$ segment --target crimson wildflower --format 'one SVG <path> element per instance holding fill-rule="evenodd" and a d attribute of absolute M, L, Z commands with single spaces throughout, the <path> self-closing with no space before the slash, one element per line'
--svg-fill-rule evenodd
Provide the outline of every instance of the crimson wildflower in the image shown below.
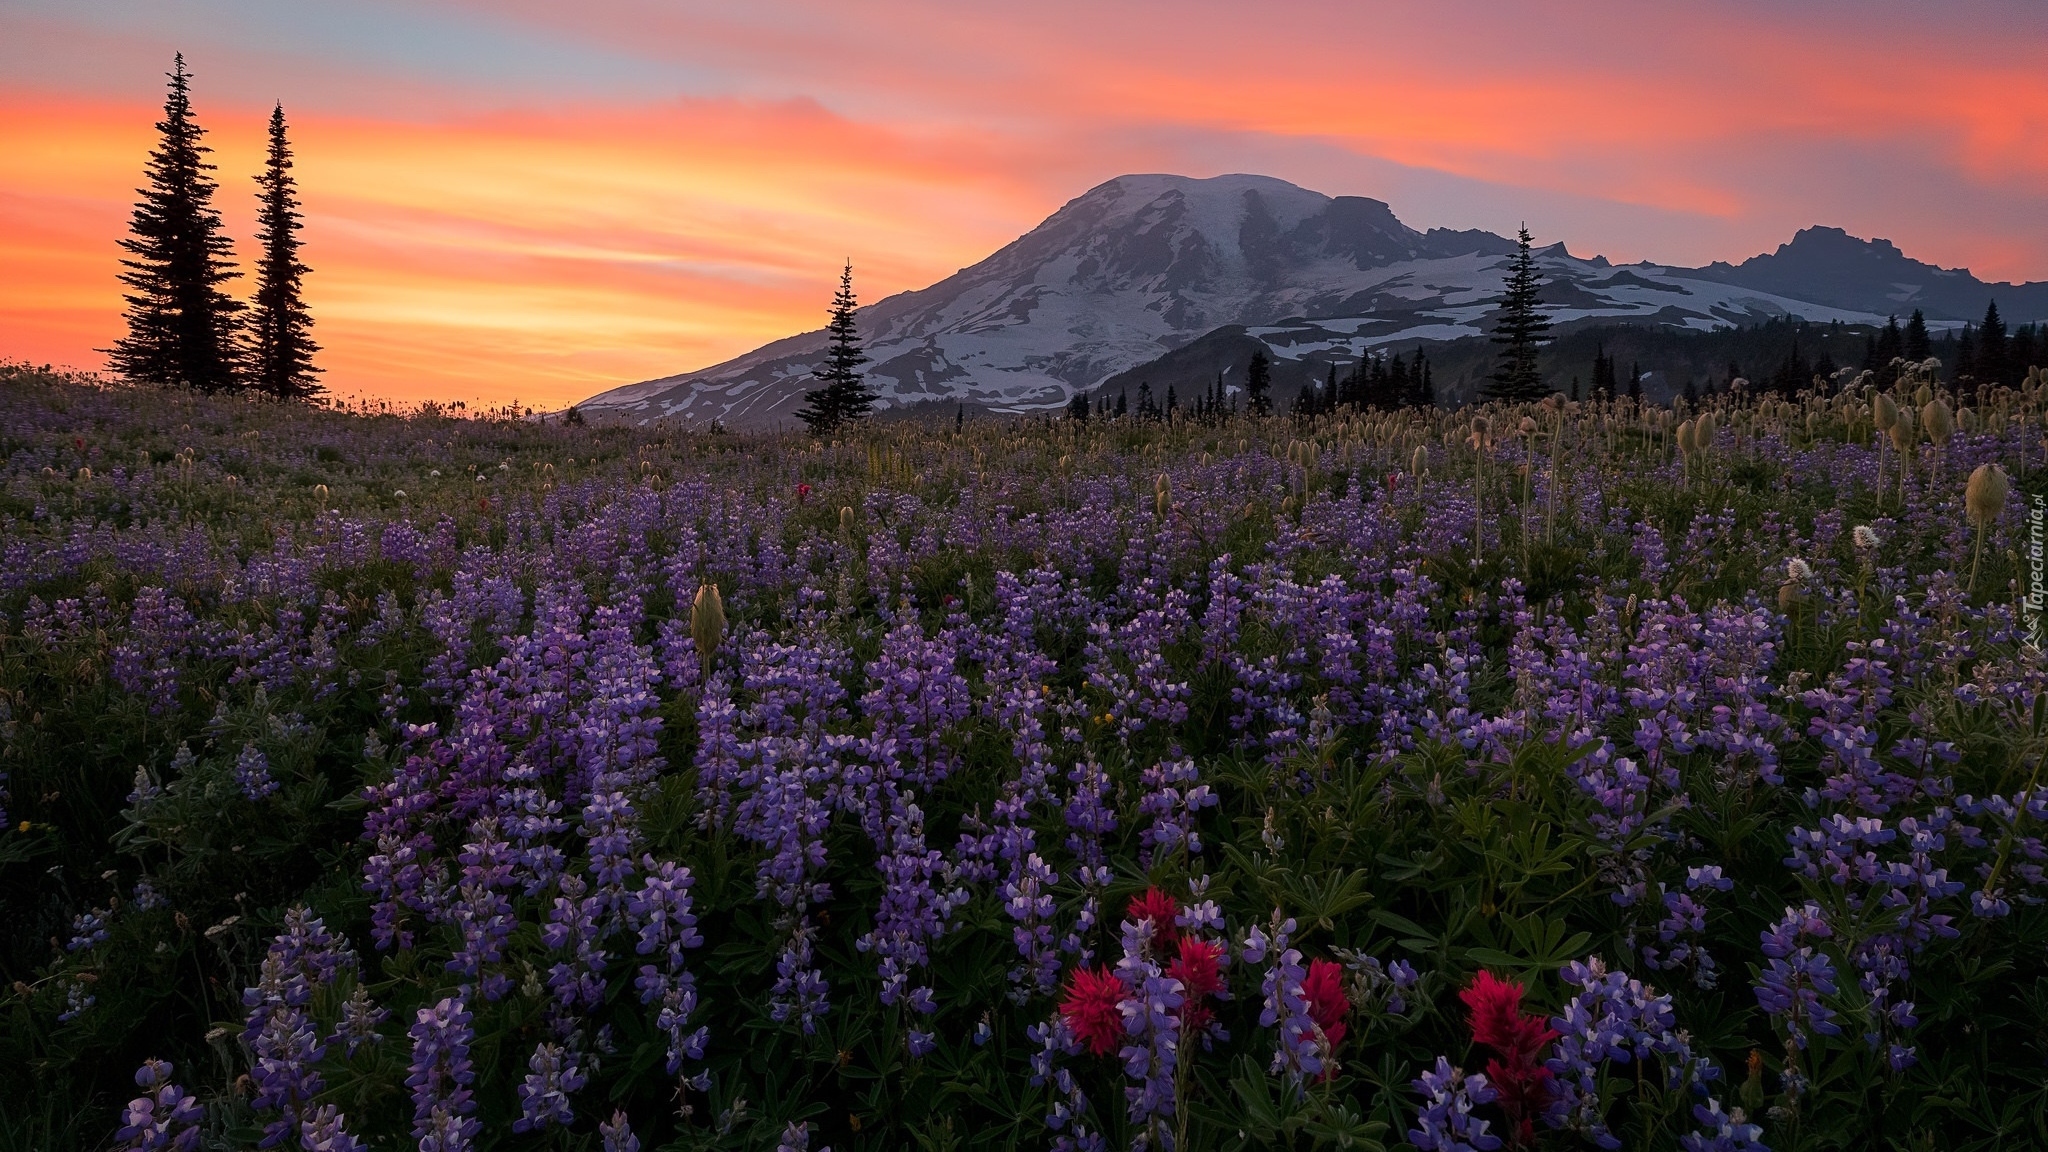
<path fill-rule="evenodd" d="M 1221 964 L 1222 946 L 1220 942 L 1199 940 L 1184 937 L 1180 940 L 1178 958 L 1166 967 L 1166 975 L 1180 982 L 1184 999 L 1180 1010 L 1184 1032 L 1199 1032 L 1213 1019 L 1213 1010 L 1204 1002 L 1222 989 Z"/>
<path fill-rule="evenodd" d="M 1301 985 L 1303 997 L 1309 1003 L 1310 1017 L 1323 1034 L 1330 1048 L 1334 1050 L 1347 1034 L 1347 1025 L 1343 1022 L 1350 1006 L 1343 988 L 1343 968 L 1333 961 L 1318 959 L 1310 962 L 1307 974 Z"/>
<path fill-rule="evenodd" d="M 1176 921 L 1179 911 L 1178 903 L 1173 896 L 1157 887 L 1152 887 L 1140 896 L 1133 898 L 1128 907 L 1129 919 L 1141 921 L 1148 919 L 1153 923 L 1153 948 L 1160 951 L 1175 943 L 1179 936 Z"/>
<path fill-rule="evenodd" d="M 1084 1044 L 1092 1055 L 1107 1055 L 1116 1050 L 1125 1030 L 1120 1004 L 1125 995 L 1125 986 L 1111 969 L 1104 967 L 1095 969 L 1076 968 L 1070 977 L 1065 996 L 1059 1006 L 1059 1011 L 1071 1033 Z"/>
<path fill-rule="evenodd" d="M 1511 1144 L 1526 1147 L 1534 1142 L 1533 1119 L 1550 1100 L 1553 1073 L 1541 1063 L 1541 1053 L 1559 1036 L 1541 1015 L 1524 1015 L 1520 1009 L 1524 990 L 1519 984 L 1501 980 L 1483 969 L 1459 996 L 1470 1010 L 1469 1022 L 1474 1042 L 1491 1048 L 1499 1055 L 1485 1066 L 1488 1081 L 1499 1091 L 1498 1103 L 1506 1117 Z"/>

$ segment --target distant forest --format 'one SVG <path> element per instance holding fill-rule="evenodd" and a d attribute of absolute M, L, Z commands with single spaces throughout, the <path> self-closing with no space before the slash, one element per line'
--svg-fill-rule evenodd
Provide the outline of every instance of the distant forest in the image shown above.
<path fill-rule="evenodd" d="M 1894 359 L 1941 361 L 1943 378 L 1966 388 L 1974 384 L 2018 384 L 2032 365 L 2048 363 L 2048 332 L 2031 323 L 2008 331 L 1993 306 L 1982 323 L 1933 335 L 1917 315 L 1882 326 L 1814 322 L 1790 317 L 1710 331 L 1609 323 L 1583 323 L 1566 327 L 1538 350 L 1537 363 L 1545 388 L 1586 399 L 1603 390 L 1616 397 L 1638 392 L 1650 404 L 1726 391 L 1734 379 L 1747 379 L 1752 391 L 1790 392 L 1844 369 L 1870 369 L 1889 385 Z M 1499 363 L 1499 348 L 1489 336 L 1475 336 L 1447 342 L 1401 341 L 1376 349 L 1367 373 L 1409 382 L 1420 354 L 1428 365 L 1430 403 L 1449 408 L 1474 402 Z M 1327 409 L 1330 380 L 1336 379 L 1340 399 L 1369 395 L 1368 406 L 1421 402 L 1419 384 L 1357 390 L 1347 385 L 1361 366 L 1356 355 L 1317 353 L 1298 359 L 1272 358 L 1269 368 L 1275 408 L 1282 413 Z M 1164 415 L 1168 396 L 1176 393 L 1185 415 L 1191 397 L 1211 394 L 1211 380 L 1180 379 L 1193 365 L 1166 372 L 1163 364 L 1128 371 L 1089 395 L 1093 410 L 1111 416 L 1122 406 L 1133 414 Z M 1258 339 L 1242 332 L 1215 348 L 1211 361 L 1228 361 L 1227 380 L 1243 381 L 1249 360 L 1268 349 Z M 1241 390 L 1231 387 L 1232 401 L 1241 400 Z M 1133 385 L 1134 378 L 1165 376 Z M 1140 386 L 1152 394 L 1142 404 Z"/>

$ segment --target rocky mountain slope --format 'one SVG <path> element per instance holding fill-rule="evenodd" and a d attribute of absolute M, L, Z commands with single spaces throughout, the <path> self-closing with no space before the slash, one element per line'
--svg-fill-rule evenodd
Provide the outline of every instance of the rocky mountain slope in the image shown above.
<path fill-rule="evenodd" d="M 1398 341 L 1454 339 L 1485 332 L 1513 241 L 1487 232 L 1409 229 L 1382 201 L 1350 196 L 1331 197 L 1265 176 L 1130 175 L 1110 180 L 1073 200 L 1037 227 L 991 256 L 925 289 L 900 293 L 859 310 L 870 357 L 869 376 L 886 410 L 942 401 L 1002 412 L 1043 411 L 1226 326 L 1239 326 L 1283 357 L 1343 358 Z M 1844 257 L 1833 230 L 1809 230 L 1773 255 L 1698 270 L 1580 258 L 1556 244 L 1539 252 L 1546 302 L 1557 322 L 1618 321 L 1705 329 L 1787 315 L 1822 321 L 1878 323 L 1925 292 L 1930 319 L 1969 317 L 1993 291 L 1967 275 L 1882 256 L 1860 264 Z M 792 420 L 825 345 L 822 331 L 793 336 L 710 368 L 613 389 L 578 405 L 588 418 L 759 427 Z M 2048 316 L 2048 284 L 2000 288 L 2019 304 L 2039 297 Z"/>

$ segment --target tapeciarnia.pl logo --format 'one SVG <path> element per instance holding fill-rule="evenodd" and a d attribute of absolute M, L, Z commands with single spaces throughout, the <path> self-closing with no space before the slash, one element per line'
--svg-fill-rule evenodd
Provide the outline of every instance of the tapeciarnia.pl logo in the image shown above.
<path fill-rule="evenodd" d="M 2027 557 L 2028 567 L 2028 585 L 2022 600 L 2026 614 L 2027 634 L 2035 648 L 2048 647 L 2048 494 L 2029 493 Z"/>

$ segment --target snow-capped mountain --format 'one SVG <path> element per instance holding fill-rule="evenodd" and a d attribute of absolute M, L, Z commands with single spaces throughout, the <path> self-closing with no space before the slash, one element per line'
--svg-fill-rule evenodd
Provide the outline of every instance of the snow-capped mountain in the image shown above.
<path fill-rule="evenodd" d="M 884 409 L 946 400 L 1009 413 L 1048 409 L 1226 325 L 1244 325 L 1285 358 L 1315 352 L 1357 355 L 1382 343 L 1478 335 L 1500 292 L 1513 242 L 1489 232 L 1409 229 L 1381 201 L 1351 196 L 1330 197 L 1272 178 L 1246 174 L 1197 179 L 1168 175 L 1129 175 L 1098 185 L 989 258 L 923 290 L 901 293 L 858 310 L 870 362 L 866 370 Z M 1710 328 L 1789 314 L 1819 321 L 1882 323 L 1884 313 L 1771 291 L 1752 280 L 1787 280 L 1786 261 L 1766 258 L 1700 270 L 1577 258 L 1556 244 L 1538 254 L 1554 321 L 1603 320 Z M 707 369 L 613 389 L 578 405 L 587 417 L 637 422 L 664 419 L 742 427 L 769 426 L 792 419 L 826 343 L 820 331 L 793 336 Z"/>

